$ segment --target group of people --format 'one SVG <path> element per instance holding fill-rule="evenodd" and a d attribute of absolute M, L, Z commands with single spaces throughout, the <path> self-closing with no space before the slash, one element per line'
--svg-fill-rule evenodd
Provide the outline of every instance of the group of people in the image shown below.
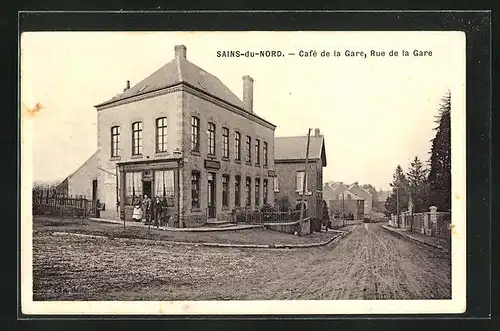
<path fill-rule="evenodd" d="M 134 221 L 139 222 L 143 221 L 146 225 L 151 224 L 155 226 L 160 226 L 162 222 L 163 203 L 158 196 L 154 201 L 145 194 L 142 200 L 143 201 L 137 200 L 134 206 L 133 215 L 132 217 Z"/>

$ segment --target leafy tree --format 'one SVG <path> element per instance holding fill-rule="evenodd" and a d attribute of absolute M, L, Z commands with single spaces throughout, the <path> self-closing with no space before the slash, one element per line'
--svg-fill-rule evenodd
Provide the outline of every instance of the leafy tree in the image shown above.
<path fill-rule="evenodd" d="M 287 196 L 286 195 L 282 195 L 284 196 L 279 197 L 277 201 L 277 205 L 280 211 L 287 211 L 291 208 L 291 204 Z"/>
<path fill-rule="evenodd" d="M 413 205 L 413 210 L 416 212 L 420 212 L 424 210 L 428 209 L 427 183 L 428 170 L 419 158 L 416 155 L 411 163 L 407 174 L 409 190 L 410 197 L 412 201 Z"/>
<path fill-rule="evenodd" d="M 409 188 L 408 181 L 401 166 L 398 165 L 393 176 L 393 180 L 390 184 L 392 188 L 392 192 L 388 197 L 385 204 L 386 212 L 388 215 L 393 214 L 397 214 L 403 211 L 408 209 L 409 195 Z M 398 201 L 399 203 L 399 211 L 398 208 Z"/>
<path fill-rule="evenodd" d="M 438 113 L 436 117 L 436 121 L 437 127 L 435 128 L 436 134 L 432 142 L 430 162 L 430 169 L 428 178 L 429 182 L 429 201 L 431 205 L 435 205 L 440 210 L 445 211 L 451 209 L 451 113 L 451 93 L 449 90 L 443 97 L 439 106 Z"/>

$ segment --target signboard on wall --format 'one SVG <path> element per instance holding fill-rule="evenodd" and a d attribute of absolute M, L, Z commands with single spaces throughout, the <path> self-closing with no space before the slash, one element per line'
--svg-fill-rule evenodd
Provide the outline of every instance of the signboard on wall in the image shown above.
<path fill-rule="evenodd" d="M 270 177 L 274 177 L 275 175 L 275 171 L 273 170 L 268 170 L 268 176 Z"/>
<path fill-rule="evenodd" d="M 153 173 L 152 170 L 148 169 L 149 170 L 143 170 L 142 176 L 142 180 L 145 181 L 152 181 L 153 177 Z"/>
<path fill-rule="evenodd" d="M 220 163 L 219 161 L 211 160 L 205 160 L 204 163 L 205 169 L 218 170 L 220 169 Z"/>

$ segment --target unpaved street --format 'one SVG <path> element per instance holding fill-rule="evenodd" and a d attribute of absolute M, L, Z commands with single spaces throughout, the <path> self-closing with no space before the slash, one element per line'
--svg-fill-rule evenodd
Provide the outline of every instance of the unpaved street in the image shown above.
<path fill-rule="evenodd" d="M 451 297 L 451 269 L 449 255 L 428 247 L 414 243 L 388 233 L 377 224 L 358 224 L 348 236 L 335 245 L 306 249 L 269 250 L 249 249 L 215 248 L 164 244 L 160 243 L 152 244 L 130 240 L 89 239 L 69 236 L 57 237 L 46 234 L 34 235 L 34 300 L 217 300 L 240 299 L 244 300 L 273 299 L 442 299 Z"/>

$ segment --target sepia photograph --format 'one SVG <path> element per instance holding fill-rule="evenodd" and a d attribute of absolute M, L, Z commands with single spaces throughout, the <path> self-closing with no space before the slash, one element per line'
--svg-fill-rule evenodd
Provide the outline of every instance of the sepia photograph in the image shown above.
<path fill-rule="evenodd" d="M 459 313 L 466 311 L 466 226 L 465 33 L 452 31 L 358 32 L 273 31 L 225 32 L 24 32 L 20 40 L 21 158 L 21 306 L 24 314 L 343 314 Z"/>

